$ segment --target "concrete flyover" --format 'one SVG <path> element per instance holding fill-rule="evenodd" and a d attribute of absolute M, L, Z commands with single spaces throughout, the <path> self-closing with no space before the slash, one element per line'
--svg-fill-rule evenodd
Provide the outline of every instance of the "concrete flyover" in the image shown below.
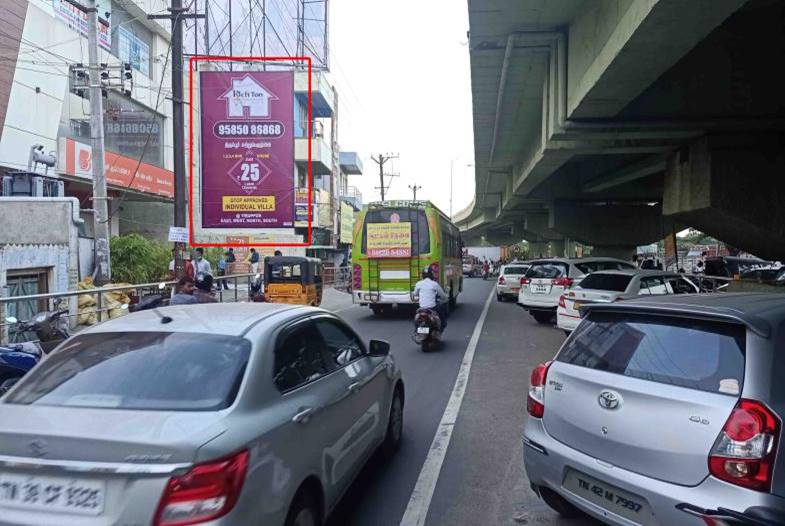
<path fill-rule="evenodd" d="M 733 246 L 770 259 L 785 259 L 785 71 L 785 1 L 769 0 L 468 0 L 475 156 L 475 199 L 454 217 L 469 245 L 482 238 L 495 244 L 528 240 L 541 252 L 569 252 L 570 240 L 595 246 L 595 252 L 630 256 L 635 246 L 657 241 L 673 230 L 691 225 Z"/>

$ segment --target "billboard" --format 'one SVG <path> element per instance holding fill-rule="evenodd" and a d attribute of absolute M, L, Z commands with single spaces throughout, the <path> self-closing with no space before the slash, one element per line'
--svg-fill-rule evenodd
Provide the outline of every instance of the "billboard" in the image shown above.
<path fill-rule="evenodd" d="M 411 223 L 407 222 L 398 222 L 394 223 L 369 223 L 366 225 L 367 231 L 367 254 L 369 258 L 406 258 L 411 257 Z"/>
<path fill-rule="evenodd" d="M 290 228 L 294 226 L 294 140 L 293 136 L 294 100 L 294 77 L 292 71 L 248 72 L 211 72 L 200 72 L 202 196 L 202 226 L 206 228 Z"/>

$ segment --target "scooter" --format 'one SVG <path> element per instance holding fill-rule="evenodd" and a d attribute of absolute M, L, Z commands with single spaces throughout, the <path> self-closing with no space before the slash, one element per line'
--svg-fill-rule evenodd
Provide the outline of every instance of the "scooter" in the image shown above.
<path fill-rule="evenodd" d="M 42 353 L 40 347 L 34 342 L 25 342 L 3 346 L 0 346 L 0 397 L 4 394 L 42 359 Z"/>
<path fill-rule="evenodd" d="M 67 314 L 67 310 L 56 308 L 55 310 L 38 312 L 30 321 L 21 321 L 14 317 L 7 317 L 5 321 L 13 325 L 11 332 L 17 334 L 21 334 L 27 332 L 35 332 L 38 340 L 34 342 L 27 342 L 38 345 L 43 354 L 47 354 L 70 336 L 67 322 L 63 315 Z"/>
<path fill-rule="evenodd" d="M 431 309 L 419 308 L 416 312 L 414 320 L 414 342 L 421 346 L 422 352 L 426 352 L 438 345 L 441 340 L 441 321 L 437 312 Z"/>

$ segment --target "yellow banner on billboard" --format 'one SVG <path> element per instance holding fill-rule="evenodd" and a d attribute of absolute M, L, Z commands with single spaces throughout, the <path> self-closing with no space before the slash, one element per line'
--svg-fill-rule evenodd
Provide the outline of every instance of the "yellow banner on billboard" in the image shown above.
<path fill-rule="evenodd" d="M 411 257 L 411 223 L 407 222 L 400 222 L 396 223 L 369 223 L 366 225 L 367 231 L 367 255 L 371 258 L 400 258 Z"/>
<path fill-rule="evenodd" d="M 341 202 L 340 207 L 340 231 L 339 238 L 340 242 L 348 244 L 352 243 L 352 236 L 354 224 L 354 210 L 348 203 Z"/>
<path fill-rule="evenodd" d="M 275 196 L 222 196 L 222 210 L 225 212 L 268 212 L 275 211 Z"/>

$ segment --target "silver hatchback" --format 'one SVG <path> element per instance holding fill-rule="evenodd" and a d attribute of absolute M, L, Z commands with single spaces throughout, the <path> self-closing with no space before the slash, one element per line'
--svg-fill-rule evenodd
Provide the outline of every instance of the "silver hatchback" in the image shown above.
<path fill-rule="evenodd" d="M 782 418 L 785 414 L 785 352 L 785 295 L 730 294 L 666 296 L 584 307 L 584 320 L 566 341 L 554 360 L 533 370 L 527 406 L 529 414 L 524 430 L 524 463 L 533 488 L 552 508 L 569 517 L 586 513 L 614 525 L 758 525 L 785 524 L 785 455 L 782 443 Z"/>
<path fill-rule="evenodd" d="M 369 457 L 379 449 L 391 454 L 401 441 L 404 389 L 400 373 L 384 341 L 371 341 L 367 347 L 341 319 L 321 309 L 268 304 L 209 304 L 166 308 L 132 314 L 95 327 L 68 340 L 6 394 L 0 403 L 0 524 L 68 526 L 143 525 L 167 526 L 208 523 L 212 525 L 318 525 L 324 520 Z"/>

